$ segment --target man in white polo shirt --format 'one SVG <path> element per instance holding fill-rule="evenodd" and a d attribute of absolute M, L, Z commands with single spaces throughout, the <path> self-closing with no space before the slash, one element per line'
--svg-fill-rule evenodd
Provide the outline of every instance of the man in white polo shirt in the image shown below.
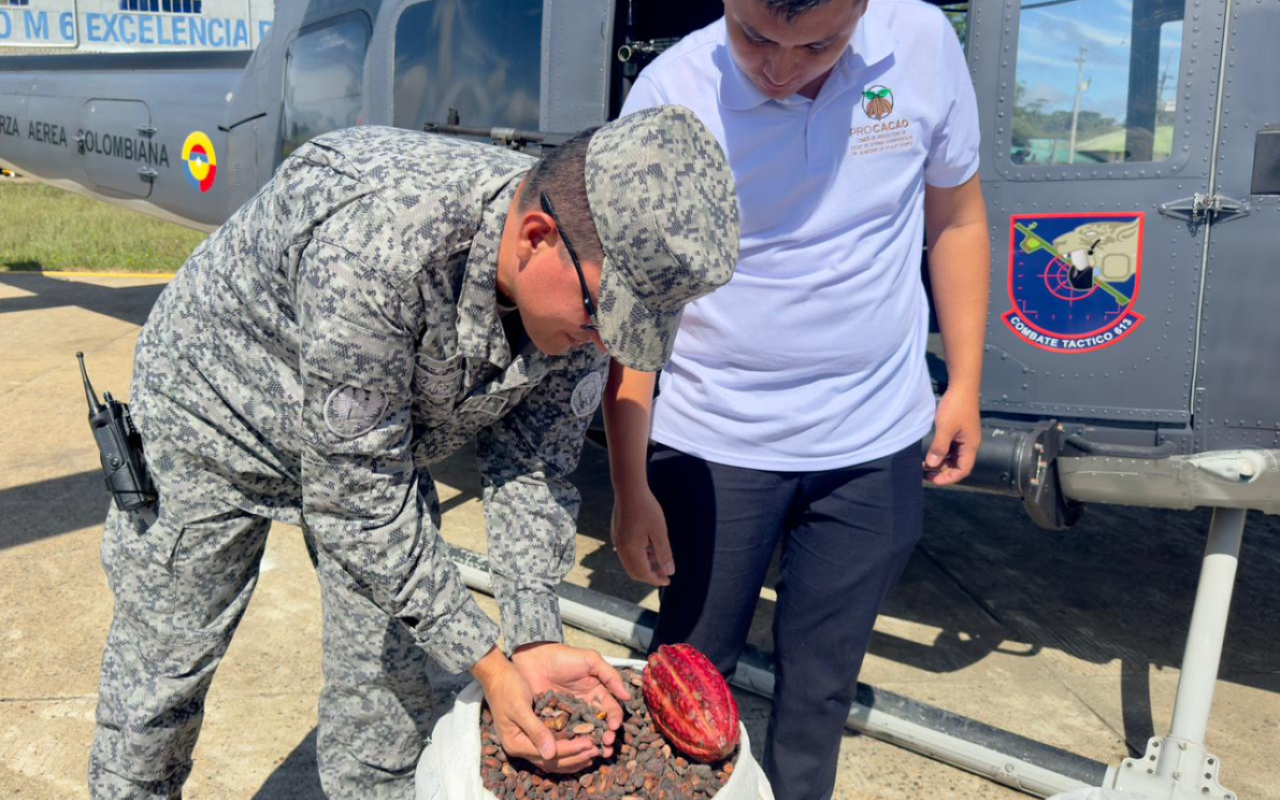
<path fill-rule="evenodd" d="M 958 39 L 942 12 L 917 0 L 724 0 L 725 17 L 666 51 L 638 77 L 623 113 L 665 103 L 687 105 L 707 124 L 727 152 L 741 207 L 742 239 L 737 273 L 725 288 L 688 306 L 655 403 L 653 375 L 613 365 L 605 402 L 615 493 L 613 541 L 630 576 L 664 588 L 655 644 L 687 641 L 705 651 L 726 675 L 735 667 L 776 545 L 783 544 L 773 631 L 777 680 L 764 764 L 779 800 L 830 798 L 843 726 L 879 607 L 907 561 L 922 529 L 922 476 L 938 485 L 956 483 L 970 472 L 980 440 L 979 390 L 988 287 L 989 241 L 977 172 L 979 135 L 974 94 Z M 949 372 L 948 389 L 935 405 L 925 359 L 929 312 L 920 270 L 922 238 L 929 246 L 929 271 Z M 922 464 L 920 442 L 933 426 L 936 438 Z"/>

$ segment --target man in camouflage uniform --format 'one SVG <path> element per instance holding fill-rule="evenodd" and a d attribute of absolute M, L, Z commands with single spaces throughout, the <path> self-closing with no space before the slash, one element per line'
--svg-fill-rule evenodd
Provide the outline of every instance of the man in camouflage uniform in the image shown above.
<path fill-rule="evenodd" d="M 540 163 L 503 149 L 386 128 L 357 128 L 326 135 L 296 150 L 262 191 L 198 248 L 157 302 L 138 342 L 132 398 L 159 499 L 155 523 L 111 509 L 104 536 L 103 561 L 117 603 L 103 662 L 89 785 L 97 798 L 177 798 L 188 775 L 208 685 L 252 594 L 271 519 L 302 526 L 323 590 L 325 684 L 320 703 L 318 750 L 322 786 L 331 798 L 406 798 L 413 795 L 412 773 L 426 736 L 430 707 L 425 658 L 478 677 L 499 720 L 506 750 L 563 772 L 581 768 L 601 752 L 587 743 L 556 743 L 532 713 L 532 692 L 559 687 L 608 703 L 616 730 L 627 689 L 598 654 L 563 646 L 555 587 L 573 564 L 578 494 L 565 478 L 576 467 L 586 427 L 601 397 L 608 354 L 636 369 L 655 370 L 666 362 L 683 304 L 728 281 L 737 256 L 738 218 L 731 176 L 716 141 L 687 109 L 666 106 L 619 121 L 570 142 Z M 438 532 L 441 510 L 428 467 L 477 438 L 492 567 L 507 654 L 495 648 L 499 628 L 480 610 L 458 576 Z"/>

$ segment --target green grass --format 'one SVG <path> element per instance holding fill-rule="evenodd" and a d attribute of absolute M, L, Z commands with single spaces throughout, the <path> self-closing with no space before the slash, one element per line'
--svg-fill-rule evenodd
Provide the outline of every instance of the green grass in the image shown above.
<path fill-rule="evenodd" d="M 205 237 L 204 233 L 44 185 L 0 179 L 0 271 L 82 271 L 175 272 Z"/>

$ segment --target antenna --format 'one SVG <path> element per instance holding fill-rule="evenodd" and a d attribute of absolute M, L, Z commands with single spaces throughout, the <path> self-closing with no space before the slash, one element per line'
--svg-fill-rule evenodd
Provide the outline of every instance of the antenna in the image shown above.
<path fill-rule="evenodd" d="M 97 398 L 88 376 L 84 360 L 84 354 L 77 351 L 76 356 L 78 360 L 91 417 L 101 412 L 104 408 Z"/>

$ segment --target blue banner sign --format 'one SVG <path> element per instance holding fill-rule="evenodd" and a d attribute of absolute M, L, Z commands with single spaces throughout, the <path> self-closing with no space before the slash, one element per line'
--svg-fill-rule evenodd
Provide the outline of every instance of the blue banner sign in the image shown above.
<path fill-rule="evenodd" d="M 113 52 L 133 52 L 159 50 L 246 50 L 255 48 L 271 27 L 273 10 L 269 4 L 261 15 L 250 14 L 244 3 L 232 3 L 223 8 L 208 0 L 200 5 L 201 13 L 147 13 L 114 10 L 126 4 L 105 2 L 66 2 L 51 2 L 36 6 L 0 6 L 0 47 L 11 46 L 66 48 Z"/>

